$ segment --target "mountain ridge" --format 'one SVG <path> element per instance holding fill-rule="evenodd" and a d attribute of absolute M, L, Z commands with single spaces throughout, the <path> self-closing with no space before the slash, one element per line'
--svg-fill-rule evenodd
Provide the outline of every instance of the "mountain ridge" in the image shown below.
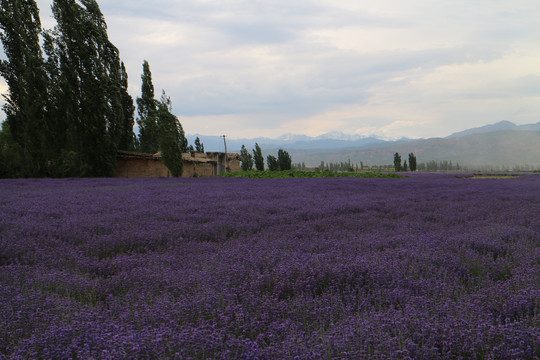
<path fill-rule="evenodd" d="M 397 152 L 402 155 L 402 159 L 406 161 L 406 156 L 411 152 L 416 155 L 418 163 L 433 161 L 451 161 L 470 168 L 495 167 L 511 167 L 518 166 L 540 168 L 540 131 L 525 130 L 521 131 L 511 130 L 501 130 L 492 132 L 471 134 L 450 138 L 433 138 L 402 142 L 387 143 L 380 146 L 317 151 L 299 150 L 290 152 L 294 163 L 304 162 L 310 166 L 317 166 L 321 161 L 330 162 L 350 161 L 354 163 L 363 163 L 370 166 L 379 165 L 388 165 L 393 163 L 393 155 Z"/>
<path fill-rule="evenodd" d="M 390 144 L 398 142 L 403 142 L 433 139 L 431 138 L 391 138 L 375 135 L 348 134 L 338 131 L 333 131 L 318 136 L 312 137 L 307 135 L 287 133 L 274 138 L 265 137 L 245 138 L 227 138 L 227 146 L 229 151 L 240 151 L 241 146 L 245 145 L 249 148 L 258 143 L 262 148 L 273 149 L 281 148 L 298 150 L 303 149 L 308 150 L 331 149 L 338 149 L 343 148 Z M 441 138 L 446 139 L 456 138 L 473 134 L 479 134 L 505 130 L 524 131 L 540 131 L 540 122 L 522 125 L 517 125 L 507 120 L 504 120 L 499 122 L 456 132 Z M 218 136 L 211 136 L 199 134 L 187 134 L 190 144 L 193 144 L 196 137 L 199 137 L 207 151 L 224 151 L 224 145 L 222 137 Z"/>
<path fill-rule="evenodd" d="M 540 122 L 533 124 L 517 125 L 507 120 L 503 120 L 494 124 L 490 124 L 483 126 L 469 129 L 459 132 L 454 133 L 445 138 L 451 138 L 481 133 L 486 133 L 496 131 L 510 130 L 521 131 L 530 131 L 528 130 L 536 131 L 540 131 Z"/>
<path fill-rule="evenodd" d="M 517 125 L 509 121 L 500 122 L 458 132 L 445 137 L 436 137 L 424 139 L 411 139 L 407 138 L 388 140 L 373 136 L 352 135 L 334 132 L 315 137 L 303 135 L 286 134 L 276 139 L 261 137 L 250 139 L 227 139 L 227 147 L 229 152 L 239 152 L 242 145 L 246 145 L 250 152 L 257 142 L 262 148 L 264 156 L 275 153 L 281 148 L 289 152 L 294 163 L 304 162 L 309 166 L 317 166 L 322 162 L 345 162 L 349 160 L 356 163 L 362 162 L 366 165 L 384 165 L 393 163 L 393 154 L 397 152 L 404 156 L 412 152 L 418 157 L 418 163 L 432 161 L 452 161 L 468 167 L 491 166 L 511 166 L 518 165 L 540 167 L 540 122 L 533 124 Z M 197 135 L 190 135 L 194 142 L 195 136 L 199 136 L 207 151 L 224 151 L 223 139 L 217 136 L 213 137 Z"/>

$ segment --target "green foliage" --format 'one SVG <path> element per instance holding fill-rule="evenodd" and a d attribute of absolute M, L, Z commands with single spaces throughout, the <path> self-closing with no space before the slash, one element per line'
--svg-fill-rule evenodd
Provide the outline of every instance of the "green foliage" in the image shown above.
<path fill-rule="evenodd" d="M 417 164 L 416 155 L 415 157 L 414 153 L 410 153 L 408 157 L 409 157 L 409 165 L 410 171 L 414 171 L 413 172 L 417 170 Z"/>
<path fill-rule="evenodd" d="M 121 64 L 121 98 L 123 115 L 122 117 L 123 121 L 118 149 L 132 151 L 136 150 L 134 141 L 135 135 L 133 131 L 133 127 L 135 122 L 134 117 L 135 106 L 134 105 L 133 99 L 128 92 L 128 75 L 123 61 Z"/>
<path fill-rule="evenodd" d="M 272 171 L 268 170 L 264 171 L 254 171 L 250 171 L 227 173 L 222 174 L 221 176 L 226 177 L 262 178 L 313 178 L 336 177 L 345 177 L 368 178 L 403 178 L 405 177 L 394 173 L 375 173 L 371 172 L 359 173 L 349 173 L 326 171 L 304 171 L 298 170 Z"/>
<path fill-rule="evenodd" d="M 195 151 L 198 153 L 204 153 L 204 144 L 201 143 L 199 137 L 197 137 L 195 141 Z"/>
<path fill-rule="evenodd" d="M 394 168 L 396 172 L 398 172 L 402 170 L 401 159 L 401 157 L 397 151 L 394 155 Z"/>
<path fill-rule="evenodd" d="M 270 154 L 267 158 L 267 163 L 269 172 L 270 171 L 279 171 L 279 163 L 276 157 L 271 155 Z"/>
<path fill-rule="evenodd" d="M 87 176 L 86 174 L 90 173 L 91 171 L 88 164 L 84 163 L 81 159 L 81 154 L 78 153 L 72 150 L 62 149 L 59 156 L 57 161 L 52 165 L 52 170 L 55 176 L 62 177 L 78 177 Z"/>
<path fill-rule="evenodd" d="M 182 155 L 186 142 L 183 129 L 176 116 L 171 113 L 172 107 L 170 97 L 169 99 L 164 92 L 158 105 L 158 110 L 157 114 L 159 131 L 158 138 L 159 148 L 161 152 L 162 161 L 169 170 L 173 177 L 180 177 L 183 172 L 183 160 Z"/>
<path fill-rule="evenodd" d="M 284 150 L 280 149 L 279 151 L 278 149 L 278 157 L 277 159 L 279 166 L 280 171 L 291 170 L 292 164 L 292 160 L 288 152 Z"/>
<path fill-rule="evenodd" d="M 148 153 L 156 153 L 159 147 L 158 142 L 158 135 L 157 102 L 154 97 L 154 87 L 152 81 L 152 75 L 148 61 L 144 60 L 143 65 L 143 72 L 141 76 L 142 83 L 141 88 L 141 97 L 137 99 L 138 114 L 137 123 L 139 127 L 139 134 L 140 151 Z"/>
<path fill-rule="evenodd" d="M 241 167 L 243 171 L 248 171 L 252 170 L 253 166 L 253 158 L 244 145 L 242 145 L 241 152 L 240 151 L 241 161 Z"/>
<path fill-rule="evenodd" d="M 122 134 L 123 123 L 121 66 L 118 49 L 109 41 L 105 20 L 95 0 L 85 0 L 78 2 L 71 0 L 54 0 L 52 8 L 57 25 L 50 35 L 47 46 L 47 52 L 50 57 L 49 65 L 56 63 L 58 70 L 52 73 L 57 97 L 55 116 L 60 120 L 56 129 L 64 134 L 59 135 L 66 140 L 60 149 L 66 153 L 76 154 L 80 168 L 72 170 L 80 176 L 113 176 L 116 164 L 116 153 Z"/>
<path fill-rule="evenodd" d="M 2 153 L 4 165 L 1 176 L 53 177 L 76 176 L 111 176 L 115 174 L 117 149 L 136 150 L 137 146 L 133 132 L 134 116 L 133 100 L 127 91 L 128 85 L 127 73 L 119 55 L 119 51 L 108 39 L 106 22 L 96 0 L 53 0 L 52 11 L 57 24 L 52 30 L 42 32 L 38 6 L 34 0 L 17 1 L 0 0 L 0 37 L 7 60 L 0 61 L 0 74 L 5 80 L 9 88 L 4 109 L 9 130 L 3 131 Z M 6 161 L 10 163 L 17 161 L 17 166 L 7 165 Z"/>
<path fill-rule="evenodd" d="M 23 161 L 21 157 L 21 152 L 18 144 L 14 140 L 9 129 L 9 125 L 6 121 L 2 123 L 2 128 L 0 131 L 0 178 L 11 178 L 24 176 L 24 170 L 22 167 Z"/>
<path fill-rule="evenodd" d="M 48 141 L 50 137 L 47 126 L 46 115 L 47 78 L 44 69 L 44 62 L 40 43 L 41 25 L 38 8 L 35 1 L 31 0 L 25 1 L 0 0 L 0 37 L 7 60 L 0 60 L 0 75 L 5 79 L 10 92 L 4 96 L 6 102 L 3 109 L 6 114 L 6 121 L 9 125 L 9 136 L 14 142 L 9 146 L 10 162 L 16 159 L 20 161 L 10 176 L 38 177 L 47 175 L 47 155 L 50 147 Z"/>
<path fill-rule="evenodd" d="M 403 164 L 403 169 L 402 167 L 403 171 L 407 172 L 408 171 L 409 171 L 406 159 Z"/>
<path fill-rule="evenodd" d="M 257 142 L 255 145 L 255 149 L 253 149 L 253 157 L 256 169 L 259 171 L 264 171 L 264 158 L 262 152 L 262 150 L 258 144 Z"/>

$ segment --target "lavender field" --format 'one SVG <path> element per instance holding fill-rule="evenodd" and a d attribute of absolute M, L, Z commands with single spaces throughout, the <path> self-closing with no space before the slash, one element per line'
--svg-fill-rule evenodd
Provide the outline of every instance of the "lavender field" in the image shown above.
<path fill-rule="evenodd" d="M 528 175 L 511 179 L 470 179 L 447 175 L 420 174 L 411 178 L 395 179 L 324 178 L 306 179 L 243 179 L 239 178 L 18 180 L 0 181 L 0 359 L 86 359 L 90 358 L 265 359 L 531 359 L 540 358 L 540 176 Z"/>

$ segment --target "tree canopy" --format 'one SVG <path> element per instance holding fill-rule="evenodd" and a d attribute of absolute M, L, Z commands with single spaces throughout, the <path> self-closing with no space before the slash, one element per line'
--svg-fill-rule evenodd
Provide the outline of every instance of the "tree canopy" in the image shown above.
<path fill-rule="evenodd" d="M 186 145 L 185 136 L 183 129 L 176 116 L 171 113 L 172 105 L 170 98 L 163 92 L 160 102 L 158 104 L 158 110 L 157 114 L 158 122 L 158 142 L 163 162 L 170 172 L 173 177 L 180 177 L 183 172 L 183 161 L 182 154 Z"/>
<path fill-rule="evenodd" d="M 396 152 L 394 155 L 394 168 L 396 172 L 398 172 L 402 170 L 402 167 L 401 158 L 400 154 Z"/>
<path fill-rule="evenodd" d="M 279 165 L 279 168 L 281 171 L 290 170 L 292 166 L 292 160 L 288 152 L 282 149 L 278 150 L 278 156 L 277 160 Z"/>
<path fill-rule="evenodd" d="M 413 172 L 417 170 L 417 160 L 415 155 L 413 154 L 415 153 L 410 153 L 408 157 L 409 157 L 409 167 L 410 171 L 414 171 Z"/>
<path fill-rule="evenodd" d="M 139 137 L 133 132 L 135 105 L 128 91 L 128 75 L 118 49 L 109 41 L 105 19 L 96 0 L 53 0 L 52 11 L 57 24 L 53 28 L 42 32 L 38 6 L 34 0 L 0 0 L 0 38 L 7 60 L 0 60 L 0 74 L 8 84 L 8 93 L 4 95 L 6 119 L 0 131 L 0 177 L 21 177 L 114 176 L 116 167 L 117 150 L 134 150 L 154 153 L 161 149 L 164 162 L 174 176 L 182 173 L 182 152 L 187 151 L 187 141 L 181 124 L 171 112 L 171 100 L 164 94 L 159 102 L 155 99 L 150 66 L 146 60 L 143 65 L 141 96 L 137 101 Z M 204 151 L 203 145 L 198 149 Z"/>
<path fill-rule="evenodd" d="M 268 169 L 271 171 L 279 171 L 279 163 L 276 157 L 272 155 L 268 155 L 267 157 L 267 161 Z"/>
<path fill-rule="evenodd" d="M 158 136 L 159 128 L 158 130 L 157 109 L 158 103 L 155 99 L 154 90 L 154 86 L 152 82 L 152 76 L 148 61 L 144 60 L 143 65 L 143 72 L 141 76 L 142 83 L 141 88 L 141 97 L 137 99 L 138 114 L 137 123 L 139 127 L 139 141 L 140 151 L 148 153 L 154 153 L 158 151 Z"/>
<path fill-rule="evenodd" d="M 240 151 L 241 163 L 241 167 L 243 171 L 248 171 L 252 169 L 253 167 L 253 158 L 244 145 L 242 145 L 241 152 Z"/>
<path fill-rule="evenodd" d="M 2 131 L 9 132 L 4 138 L 13 139 L 2 145 L 12 157 L 16 153 L 21 162 L 19 173 L 14 169 L 6 171 L 13 176 L 39 177 L 44 176 L 114 176 L 116 164 L 116 153 L 119 148 L 130 148 L 133 141 L 133 126 L 132 121 L 133 105 L 127 90 L 127 75 L 121 63 L 118 49 L 109 41 L 105 20 L 96 0 L 54 0 L 51 8 L 57 24 L 53 29 L 42 32 L 38 8 L 34 0 L 19 1 L 1 0 L 0 21 L 0 38 L 8 60 L 0 62 L 0 75 L 6 80 L 9 90 L 4 108 L 7 125 Z"/>
<path fill-rule="evenodd" d="M 205 152 L 204 148 L 204 144 L 202 144 L 198 136 L 195 141 L 195 151 L 198 153 L 203 153 Z"/>
<path fill-rule="evenodd" d="M 264 158 L 262 153 L 262 149 L 260 147 L 258 143 L 255 144 L 255 149 L 253 149 L 253 157 L 256 169 L 259 171 L 264 171 Z"/>
<path fill-rule="evenodd" d="M 6 166 L 15 158 L 19 158 L 20 164 L 11 170 L 19 175 L 34 177 L 47 175 L 47 154 L 50 148 L 46 109 L 48 81 L 44 68 L 43 54 L 40 45 L 41 24 L 37 4 L 32 0 L 24 1 L 0 0 L 0 37 L 7 60 L 0 60 L 0 75 L 5 79 L 10 92 L 4 96 L 6 102 L 3 109 L 6 114 L 6 125 L 2 139 L 3 156 L 12 158 L 3 160 Z"/>

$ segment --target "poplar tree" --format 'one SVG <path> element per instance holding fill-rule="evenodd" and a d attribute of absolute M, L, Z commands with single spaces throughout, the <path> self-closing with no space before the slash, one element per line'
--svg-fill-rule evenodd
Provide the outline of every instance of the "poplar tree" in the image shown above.
<path fill-rule="evenodd" d="M 135 123 L 134 116 L 135 107 L 134 105 L 133 98 L 129 95 L 128 90 L 128 75 L 125 66 L 123 62 L 121 62 L 121 96 L 123 116 L 122 115 L 123 125 L 118 148 L 121 150 L 127 150 L 131 151 L 135 150 L 135 146 L 134 141 L 135 136 L 133 131 L 134 121 Z"/>
<path fill-rule="evenodd" d="M 414 171 L 413 172 L 417 170 L 417 164 L 416 155 L 415 157 L 414 153 L 410 153 L 408 157 L 409 157 L 409 165 L 410 171 Z"/>
<path fill-rule="evenodd" d="M 121 63 L 118 49 L 109 41 L 104 17 L 96 0 L 54 0 L 51 8 L 57 24 L 52 30 L 42 32 L 38 9 L 34 0 L 0 0 L 0 36 L 8 61 L 0 61 L 0 73 L 9 86 L 9 93 L 4 110 L 7 116 L 6 137 L 12 139 L 21 156 L 22 176 L 113 176 L 116 165 L 116 152 L 119 147 L 129 148 L 133 142 L 133 113 L 133 102 L 127 93 L 127 75 Z M 40 45 L 40 34 L 43 38 L 43 51 Z"/>
<path fill-rule="evenodd" d="M 170 170 L 172 177 L 180 177 L 183 172 L 183 159 L 182 154 L 187 144 L 183 129 L 177 117 L 171 113 L 172 109 L 172 102 L 163 90 L 161 99 L 158 105 L 157 113 L 158 123 L 158 142 L 163 164 Z"/>
<path fill-rule="evenodd" d="M 9 128 L 4 137 L 10 137 L 13 141 L 1 145 L 11 154 L 17 153 L 21 163 L 20 175 L 35 177 L 47 175 L 47 154 L 49 150 L 48 140 L 50 136 L 47 125 L 46 114 L 47 79 L 44 67 L 44 60 L 40 44 L 41 24 L 39 16 L 39 10 L 34 0 L 0 0 L 0 37 L 7 60 L 0 61 L 0 74 L 6 81 L 9 91 L 4 97 L 6 101 L 3 109 L 6 114 L 6 122 Z"/>
<path fill-rule="evenodd" d="M 0 178 L 15 178 L 24 176 L 24 170 L 22 167 L 23 163 L 24 163 L 22 159 L 19 145 L 14 141 L 10 131 L 8 122 L 4 121 L 1 125 L 0 134 Z"/>
<path fill-rule="evenodd" d="M 401 170 L 401 157 L 397 151 L 394 155 L 394 168 L 396 172 L 402 171 Z"/>
<path fill-rule="evenodd" d="M 66 114 L 66 102 L 65 98 L 66 90 L 61 86 L 66 83 L 64 78 L 60 76 L 60 58 L 57 49 L 55 35 L 54 31 L 46 31 L 43 33 L 44 41 L 43 48 L 46 56 L 45 63 L 45 70 L 48 80 L 47 114 L 48 126 L 50 134 L 55 134 L 48 139 L 51 152 L 50 161 L 50 167 L 51 175 L 56 176 L 63 176 L 62 172 L 63 155 L 68 147 L 68 143 L 67 138 L 69 125 L 68 118 Z"/>
<path fill-rule="evenodd" d="M 240 151 L 241 163 L 241 167 L 243 171 L 247 171 L 252 170 L 253 166 L 253 158 L 244 145 L 242 145 L 241 152 Z"/>
<path fill-rule="evenodd" d="M 279 163 L 276 157 L 272 155 L 268 155 L 267 157 L 267 161 L 268 169 L 271 171 L 279 171 Z"/>
<path fill-rule="evenodd" d="M 257 142 L 255 145 L 255 149 L 253 149 L 253 157 L 255 164 L 256 169 L 259 171 L 264 171 L 264 158 L 262 152 L 262 150 L 258 144 Z"/>
<path fill-rule="evenodd" d="M 108 39 L 106 22 L 96 0 L 80 0 L 80 4 L 74 0 L 53 0 L 52 10 L 58 24 L 45 40 L 46 51 L 49 57 L 47 68 L 52 76 L 57 76 L 51 80 L 55 87 L 55 104 L 56 127 L 63 127 L 64 143 L 62 150 L 60 168 L 64 176 L 113 176 L 116 164 L 116 154 L 124 129 L 121 82 L 121 64 L 118 50 Z M 52 69 L 54 62 L 58 67 L 57 72 Z"/>
<path fill-rule="evenodd" d="M 155 153 L 158 149 L 158 139 L 157 108 L 157 103 L 154 97 L 154 87 L 152 81 L 152 75 L 148 61 L 144 60 L 143 65 L 143 72 L 141 76 L 142 81 L 141 90 L 141 97 L 137 99 L 138 114 L 137 123 L 139 127 L 139 135 L 140 151 L 148 153 Z"/>
<path fill-rule="evenodd" d="M 277 160 L 279 165 L 279 170 L 283 171 L 288 170 L 290 170 L 292 166 L 292 160 L 288 152 L 284 150 L 280 149 L 279 151 L 278 149 L 278 156 Z"/>
<path fill-rule="evenodd" d="M 195 151 L 198 153 L 204 153 L 204 144 L 201 143 L 199 137 L 197 137 L 195 141 Z"/>

